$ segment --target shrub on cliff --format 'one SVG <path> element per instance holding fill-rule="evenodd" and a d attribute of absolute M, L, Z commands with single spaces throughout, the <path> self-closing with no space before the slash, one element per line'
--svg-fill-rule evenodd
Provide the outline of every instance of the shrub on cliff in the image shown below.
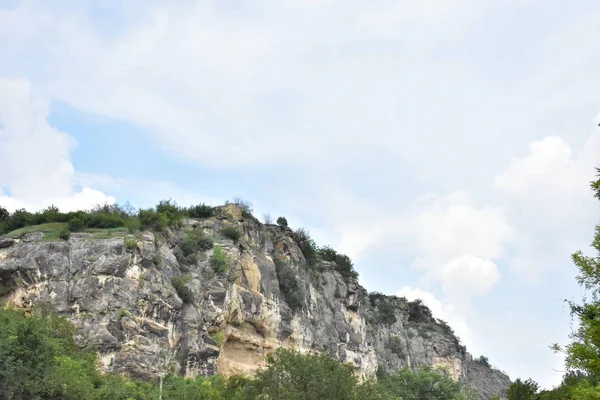
<path fill-rule="evenodd" d="M 220 246 L 215 246 L 211 260 L 211 264 L 215 273 L 223 273 L 228 271 L 229 265 L 231 261 L 224 250 Z"/>
<path fill-rule="evenodd" d="M 303 228 L 298 228 L 294 233 L 294 238 L 298 246 L 301 250 L 308 265 L 313 266 L 317 263 L 317 245 L 311 237 L 309 232 Z"/>
<path fill-rule="evenodd" d="M 208 218 L 212 216 L 214 212 L 214 207 L 202 203 L 197 205 L 193 206 L 190 207 L 185 210 L 185 212 L 189 217 L 196 218 Z"/>
<path fill-rule="evenodd" d="M 278 217 L 276 223 L 280 226 L 284 227 L 288 227 L 288 222 L 286 218 L 284 217 Z"/>
<path fill-rule="evenodd" d="M 329 246 L 325 246 L 318 248 L 317 253 L 320 258 L 325 261 L 333 262 L 337 271 L 344 277 L 346 281 L 358 278 L 358 274 L 355 270 L 352 262 L 349 256 L 339 253 L 335 250 Z"/>
<path fill-rule="evenodd" d="M 193 303 L 194 299 L 193 293 L 189 287 L 187 287 L 187 283 L 192 279 L 189 275 L 184 275 L 180 276 L 172 277 L 171 282 L 178 295 L 184 303 L 189 304 Z"/>
<path fill-rule="evenodd" d="M 220 231 L 221 235 L 234 241 L 238 241 L 241 237 L 242 233 L 239 228 L 233 226 L 227 225 L 229 226 L 224 226 Z"/>

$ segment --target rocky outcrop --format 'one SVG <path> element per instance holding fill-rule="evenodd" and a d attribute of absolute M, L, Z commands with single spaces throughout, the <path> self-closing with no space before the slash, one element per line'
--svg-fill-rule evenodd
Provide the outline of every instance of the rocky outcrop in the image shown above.
<path fill-rule="evenodd" d="M 78 328 L 77 341 L 83 345 L 95 346 L 100 356 L 101 368 L 140 377 L 156 376 L 172 370 L 187 376 L 221 374 L 251 374 L 265 364 L 265 356 L 279 347 L 293 348 L 303 352 L 326 352 L 351 365 L 359 376 L 372 376 L 380 365 L 390 370 L 405 367 L 416 368 L 425 364 L 445 368 L 452 377 L 480 390 L 484 399 L 504 392 L 510 383 L 506 375 L 474 362 L 447 324 L 433 318 L 428 308 L 418 302 L 366 292 L 351 275 L 341 273 L 334 262 L 319 260 L 308 263 L 291 230 L 273 225 L 263 225 L 251 217 L 243 218 L 239 209 L 231 205 L 218 208 L 217 216 L 202 220 L 184 220 L 182 226 L 159 233 L 98 238 L 92 234 L 72 234 L 68 241 L 44 241 L 43 234 L 15 240 L 0 239 L 0 298 L 18 307 L 45 306 L 68 317 Z M 183 257 L 181 247 L 189 232 L 212 239 L 216 247 Z M 235 227 L 243 234 L 239 240 L 228 239 L 220 233 L 225 226 Z M 214 260 L 217 246 L 225 252 L 226 268 L 215 268 Z M 175 290 L 173 277 L 186 287 L 191 297 Z"/>

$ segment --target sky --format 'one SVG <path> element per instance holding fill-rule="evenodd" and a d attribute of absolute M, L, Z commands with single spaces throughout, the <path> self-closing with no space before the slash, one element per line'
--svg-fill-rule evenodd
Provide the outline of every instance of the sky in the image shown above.
<path fill-rule="evenodd" d="M 570 255 L 578 249 L 589 253 L 594 224 L 600 219 L 600 208 L 588 186 L 600 161 L 600 3 L 595 0 L 248 0 L 215 1 L 110 0 L 99 2 L 88 0 L 0 0 L 0 204 L 11 210 L 23 207 L 36 211 L 53 203 L 63 210 L 86 209 L 103 202 L 130 203 L 144 208 L 169 197 L 183 205 L 204 202 L 216 205 L 239 196 L 252 201 L 256 215 L 286 216 L 292 227 L 308 229 L 319 244 L 328 244 L 351 256 L 367 290 L 423 299 L 437 317 L 448 321 L 474 356 L 483 355 L 513 378 L 532 378 L 548 389 L 561 381 L 563 358 L 548 348 L 553 342 L 566 343 L 572 326 L 565 301 L 581 298 Z"/>

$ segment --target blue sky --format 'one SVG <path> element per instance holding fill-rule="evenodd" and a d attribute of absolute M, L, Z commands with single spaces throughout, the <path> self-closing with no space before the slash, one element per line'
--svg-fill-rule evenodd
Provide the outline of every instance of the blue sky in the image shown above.
<path fill-rule="evenodd" d="M 147 207 L 168 196 L 183 204 L 206 202 L 219 204 L 238 195 L 253 201 L 256 214 L 285 215 L 293 227 L 307 227 L 319 243 L 330 244 L 353 257 L 364 285 L 370 290 L 423 298 L 438 317 L 448 320 L 475 356 L 483 354 L 513 377 L 532 377 L 548 388 L 561 380 L 562 358 L 547 348 L 553 342 L 566 342 L 570 317 L 561 299 L 580 296 L 569 254 L 588 247 L 600 210 L 587 186 L 600 162 L 600 79 L 599 6 L 598 1 L 486 0 L 358 0 L 150 1 L 70 1 L 0 0 L 0 202 L 9 208 L 42 208 L 53 203 L 64 209 L 87 208 L 99 202 L 113 201 Z"/>

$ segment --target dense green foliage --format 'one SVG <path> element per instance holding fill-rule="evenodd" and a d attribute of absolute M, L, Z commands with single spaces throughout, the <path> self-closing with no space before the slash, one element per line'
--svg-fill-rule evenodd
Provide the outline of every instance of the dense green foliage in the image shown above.
<path fill-rule="evenodd" d="M 387 392 L 398 398 L 405 400 L 438 399 L 443 400 L 473 400 L 477 399 L 477 395 L 470 389 L 462 388 L 459 383 L 454 381 L 448 376 L 440 373 L 429 366 L 424 366 L 416 374 L 407 368 L 400 370 L 393 374 L 389 374 L 382 368 L 378 369 L 377 374 L 380 383 Z"/>
<path fill-rule="evenodd" d="M 0 221 L 4 221 L 9 218 L 10 214 L 7 209 L 1 206 L 0 207 Z"/>
<path fill-rule="evenodd" d="M 177 400 L 254 400 L 258 399 L 287 400 L 461 400 L 470 399 L 469 392 L 461 389 L 458 383 L 430 368 L 425 368 L 415 373 L 407 369 L 391 374 L 379 369 L 377 379 L 360 382 L 353 373 L 352 367 L 341 363 L 326 355 L 305 355 L 289 350 L 280 349 L 268 358 L 268 367 L 260 371 L 254 379 L 237 376 L 226 378 L 219 376 L 189 379 L 170 373 L 165 376 L 162 395 L 164 399 Z M 95 353 L 80 349 L 73 340 L 74 326 L 61 317 L 36 311 L 29 318 L 23 312 L 9 309 L 0 309 L 0 400 L 49 400 L 54 399 L 77 400 L 153 400 L 159 398 L 159 385 L 155 379 L 147 382 L 131 380 L 117 374 L 100 374 L 95 367 L 97 359 Z"/>
<path fill-rule="evenodd" d="M 192 218 L 208 218 L 214 215 L 214 207 L 201 203 L 201 204 L 189 207 L 187 210 L 187 215 Z"/>
<path fill-rule="evenodd" d="M 354 270 L 352 261 L 347 255 L 338 253 L 338 252 L 329 246 L 325 246 L 317 249 L 317 253 L 320 258 L 325 261 L 334 262 L 335 264 L 335 268 L 344 278 L 349 279 L 358 279 L 358 273 Z"/>
<path fill-rule="evenodd" d="M 209 237 L 205 235 L 203 231 L 199 229 L 188 231 L 183 240 L 175 247 L 173 252 L 181 266 L 185 269 L 189 266 L 196 264 L 198 260 L 197 252 L 210 250 L 213 246 L 213 240 Z"/>
<path fill-rule="evenodd" d="M 238 228 L 234 226 L 228 225 L 221 228 L 220 233 L 225 237 L 234 241 L 238 241 L 241 237 L 242 233 L 239 228 Z"/>
<path fill-rule="evenodd" d="M 288 227 L 288 222 L 286 218 L 284 217 L 278 217 L 276 223 L 280 226 L 284 227 Z"/>
<path fill-rule="evenodd" d="M 177 276 L 172 278 L 171 282 L 176 291 L 178 295 L 184 303 L 189 304 L 193 303 L 194 299 L 193 294 L 191 290 L 187 285 L 187 284 L 191 279 L 190 275 L 185 275 Z"/>
<path fill-rule="evenodd" d="M 223 273 L 228 271 L 231 261 L 224 250 L 220 246 L 215 246 L 211 260 L 211 264 L 215 273 Z"/>
<path fill-rule="evenodd" d="M 167 227 L 179 225 L 181 220 L 184 216 L 197 218 L 211 216 L 214 211 L 213 207 L 203 204 L 192 206 L 188 208 L 181 207 L 171 200 L 162 200 L 154 208 L 135 210 L 128 204 L 122 205 L 102 205 L 87 211 L 61 212 L 55 206 L 51 206 L 39 212 L 32 213 L 22 209 L 10 213 L 4 208 L 0 207 L 0 235 L 25 227 L 51 223 L 67 223 L 69 231 L 76 232 L 92 228 L 106 229 L 111 228 L 126 228 L 132 233 L 140 229 L 146 229 L 159 232 L 164 231 Z"/>

